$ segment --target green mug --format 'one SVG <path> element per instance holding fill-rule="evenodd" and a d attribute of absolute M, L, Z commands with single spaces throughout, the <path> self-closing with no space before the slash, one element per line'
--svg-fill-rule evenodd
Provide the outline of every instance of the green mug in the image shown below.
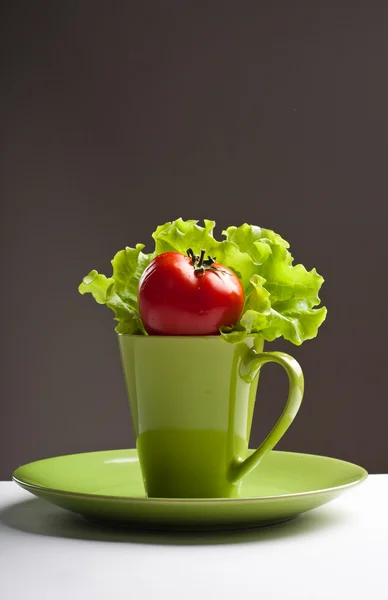
<path fill-rule="evenodd" d="M 295 418 L 303 397 L 304 382 L 301 367 L 291 356 L 278 352 L 263 352 L 263 340 L 261 336 L 252 336 L 239 343 L 229 343 L 219 336 L 181 336 L 140 336 L 119 334 L 120 353 L 130 404 L 138 454 L 147 497 L 184 498 L 239 498 L 242 480 L 279 441 Z M 252 453 L 248 453 L 248 448 L 260 368 L 268 362 L 278 363 L 286 370 L 289 380 L 289 392 L 286 405 L 277 423 L 259 448 Z"/>

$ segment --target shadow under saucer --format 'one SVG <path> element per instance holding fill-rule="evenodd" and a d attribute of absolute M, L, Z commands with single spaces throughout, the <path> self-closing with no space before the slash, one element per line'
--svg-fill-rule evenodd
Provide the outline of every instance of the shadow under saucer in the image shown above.
<path fill-rule="evenodd" d="M 325 508 L 306 513 L 285 522 L 258 528 L 221 531 L 186 531 L 148 530 L 116 526 L 90 521 L 40 499 L 30 499 L 11 505 L 0 511 L 0 524 L 8 528 L 31 534 L 60 538 L 77 539 L 106 542 L 169 545 L 210 545 L 259 542 L 269 542 L 294 536 L 304 536 L 343 525 L 348 521 L 349 515 L 341 511 L 328 510 Z"/>

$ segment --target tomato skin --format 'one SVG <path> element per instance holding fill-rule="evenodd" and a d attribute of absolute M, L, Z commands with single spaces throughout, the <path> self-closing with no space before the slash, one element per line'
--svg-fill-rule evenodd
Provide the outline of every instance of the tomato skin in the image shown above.
<path fill-rule="evenodd" d="M 189 257 L 177 252 L 167 252 L 157 256 L 147 267 L 140 278 L 138 299 L 140 314 L 144 327 L 149 335 L 189 335 L 218 335 L 220 326 L 234 326 L 240 317 L 244 304 L 244 290 L 238 277 L 227 267 L 214 263 L 216 270 L 210 269 L 201 274 L 195 273 L 192 261 Z"/>

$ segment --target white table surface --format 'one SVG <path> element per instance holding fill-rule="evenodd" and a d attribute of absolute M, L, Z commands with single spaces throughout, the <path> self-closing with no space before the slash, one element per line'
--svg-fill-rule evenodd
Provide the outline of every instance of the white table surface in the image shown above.
<path fill-rule="evenodd" d="M 362 484 L 331 503 L 284 524 L 273 527 L 229 533 L 191 534 L 132 533 L 92 524 L 29 494 L 10 482 L 0 482 L 0 600 L 87 600 L 174 599 L 185 600 L 239 600 L 251 598 L 294 600 L 365 600 L 388 599 L 388 475 L 372 475 Z"/>

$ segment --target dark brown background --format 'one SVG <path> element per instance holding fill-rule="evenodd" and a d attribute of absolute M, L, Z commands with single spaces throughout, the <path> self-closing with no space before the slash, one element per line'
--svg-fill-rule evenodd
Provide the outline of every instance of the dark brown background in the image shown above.
<path fill-rule="evenodd" d="M 109 260 L 120 247 L 147 240 L 157 224 L 176 218 L 216 218 L 219 227 L 249 222 L 275 229 L 290 241 L 295 259 L 317 269 L 327 278 L 322 295 L 330 314 L 317 339 L 298 348 L 282 343 L 273 346 L 290 351 L 303 365 L 307 382 L 304 406 L 279 448 L 332 455 L 360 463 L 373 472 L 388 471 L 386 351 L 387 315 L 387 208 L 388 4 L 383 1 L 353 2 L 269 1 L 242 2 L 16 1 L 3 3 L 1 18 L 1 337 L 1 419 L 0 478 L 9 478 L 14 466 L 49 455 L 134 445 L 111 313 L 76 292 L 81 277 L 92 268 L 109 273 Z M 270 365 L 263 373 L 251 445 L 257 444 L 280 411 L 287 388 L 283 373 Z"/>

